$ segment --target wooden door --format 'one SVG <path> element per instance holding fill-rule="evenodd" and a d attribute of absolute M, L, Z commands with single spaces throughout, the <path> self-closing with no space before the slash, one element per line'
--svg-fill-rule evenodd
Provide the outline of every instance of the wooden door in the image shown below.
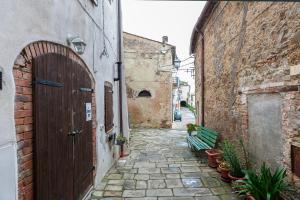
<path fill-rule="evenodd" d="M 86 71 L 78 64 L 64 56 L 56 54 L 47 54 L 34 58 L 34 81 L 35 87 L 34 94 L 35 104 L 34 108 L 35 112 L 35 138 L 34 142 L 35 146 L 34 151 L 35 189 L 35 196 L 37 200 L 75 200 L 81 198 L 86 190 L 92 185 L 92 176 L 87 167 L 92 168 L 92 121 L 86 121 L 85 111 L 85 103 L 91 102 L 91 92 L 86 91 L 81 93 L 80 87 L 91 88 L 90 79 Z"/>
<path fill-rule="evenodd" d="M 88 75 L 80 65 L 73 63 L 73 86 L 74 92 L 73 105 L 73 109 L 74 128 L 77 132 L 74 138 L 74 191 L 75 199 L 81 199 L 90 187 L 92 185 L 93 175 L 93 163 L 92 128 L 92 119 L 88 117 L 86 113 L 91 111 L 92 100 L 91 89 L 91 83 L 90 79 Z"/>

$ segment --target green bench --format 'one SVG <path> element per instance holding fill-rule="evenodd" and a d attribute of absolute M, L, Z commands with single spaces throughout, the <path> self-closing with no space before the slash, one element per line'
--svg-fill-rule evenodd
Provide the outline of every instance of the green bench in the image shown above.
<path fill-rule="evenodd" d="M 201 150 L 211 149 L 215 147 L 217 141 L 218 135 L 219 134 L 215 131 L 211 129 L 201 126 L 200 126 L 197 131 L 197 135 L 191 136 L 187 136 L 187 142 L 189 147 L 198 150 L 198 151 Z"/>

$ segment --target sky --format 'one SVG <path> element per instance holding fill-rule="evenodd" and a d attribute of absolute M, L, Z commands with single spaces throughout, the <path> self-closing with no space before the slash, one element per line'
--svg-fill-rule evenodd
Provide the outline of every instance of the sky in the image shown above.
<path fill-rule="evenodd" d="M 176 52 L 180 60 L 184 60 L 190 56 L 189 51 L 190 40 L 193 28 L 205 4 L 205 1 L 153 1 L 131 0 L 122 0 L 123 26 L 124 31 L 152 39 L 160 41 L 164 35 L 168 36 L 169 41 L 168 43 L 176 46 Z M 179 71 L 178 74 L 181 80 L 186 81 L 194 88 L 194 80 L 190 75 L 183 71 Z M 186 60 L 182 65 L 189 63 L 193 60 Z M 184 68 L 189 68 L 193 65 L 181 67 Z"/>

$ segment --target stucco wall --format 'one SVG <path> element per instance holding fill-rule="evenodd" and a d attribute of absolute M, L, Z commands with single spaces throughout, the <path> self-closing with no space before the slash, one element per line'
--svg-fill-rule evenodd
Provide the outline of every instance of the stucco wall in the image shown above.
<path fill-rule="evenodd" d="M 172 75 L 171 71 L 172 65 L 172 56 L 171 45 L 166 45 L 163 47 L 162 43 L 130 34 L 124 32 L 124 52 L 125 70 L 129 116 L 130 125 L 133 127 L 171 128 L 172 120 Z M 138 97 L 139 92 L 143 90 L 151 91 L 151 98 Z M 168 51 L 164 54 L 159 51 L 163 49 Z"/>
<path fill-rule="evenodd" d="M 14 108 L 15 86 L 13 75 L 13 65 L 18 55 L 23 48 L 34 41 L 48 41 L 58 43 L 67 46 L 67 36 L 80 36 L 87 44 L 85 52 L 81 57 L 92 73 L 96 82 L 97 128 L 97 153 L 96 186 L 118 156 L 118 150 L 114 147 L 110 149 L 106 141 L 106 135 L 103 128 L 104 122 L 104 81 L 108 81 L 114 84 L 114 91 L 118 91 L 117 83 L 113 82 L 115 62 L 118 60 L 117 10 L 117 5 L 118 1 L 112 1 L 111 5 L 108 0 L 99 1 L 98 6 L 94 6 L 91 1 L 79 0 L 71 2 L 57 0 L 51 1 L 43 1 L 33 0 L 29 1 L 14 0 L 2 2 L 0 9 L 1 26 L 0 31 L 1 48 L 0 55 L 0 68 L 3 73 L 3 90 L 0 91 L 0 102 L 1 106 L 0 119 L 0 157 L 1 163 L 6 163 L 0 165 L 0 199 L 17 199 L 17 160 L 16 137 L 14 117 Z M 114 92 L 114 97 L 115 125 L 118 126 L 118 92 Z M 104 48 L 104 42 L 106 47 L 107 55 L 99 57 Z M 125 128 L 125 132 L 128 133 L 127 118 L 124 119 Z M 123 103 L 126 107 L 126 98 Z M 118 131 L 118 127 L 115 127 L 115 131 Z"/>
<path fill-rule="evenodd" d="M 200 93 L 201 79 L 200 69 L 201 63 L 201 39 L 197 40 L 195 51 L 196 81 L 196 107 L 201 114 L 201 96 L 204 95 L 204 101 L 205 125 L 216 130 L 221 133 L 223 137 L 230 137 L 234 139 L 241 134 L 246 138 L 251 137 L 249 131 L 248 110 L 249 106 L 247 102 L 249 95 L 258 94 L 272 95 L 277 93 L 282 99 L 280 103 L 280 120 L 281 134 L 277 136 L 273 131 L 268 132 L 279 140 L 281 136 L 283 145 L 279 147 L 283 156 L 279 156 L 280 164 L 290 169 L 290 145 L 292 140 L 300 135 L 299 119 L 300 114 L 299 89 L 299 74 L 290 75 L 290 67 L 300 63 L 300 44 L 295 37 L 300 30 L 300 4 L 293 2 L 282 3 L 278 2 L 219 2 L 207 19 L 202 29 L 204 33 L 204 94 Z M 251 115 L 259 114 L 255 110 L 251 110 Z M 252 99 L 251 102 L 257 101 L 260 99 Z M 263 141 L 264 144 L 273 141 Z M 198 115 L 199 124 L 201 115 Z M 261 154 L 256 156 L 261 159 Z M 270 127 L 266 124 L 266 130 Z M 197 106 L 198 101 L 200 106 Z"/>

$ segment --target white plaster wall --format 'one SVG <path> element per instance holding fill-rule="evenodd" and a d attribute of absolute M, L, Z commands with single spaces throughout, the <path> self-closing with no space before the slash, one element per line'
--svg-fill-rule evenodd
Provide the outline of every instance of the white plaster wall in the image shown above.
<path fill-rule="evenodd" d="M 114 74 L 114 64 L 118 59 L 118 41 L 117 6 L 118 0 L 113 0 L 111 4 L 106 0 L 99 0 L 98 6 L 94 6 L 90 0 L 75 0 L 71 1 L 53 0 L 6 0 L 1 2 L 0 11 L 0 17 L 1 21 L 0 26 L 0 68 L 3 72 L 3 90 L 0 90 L 0 195 L 0 199 L 17 199 L 17 163 L 16 138 L 14 120 L 14 102 L 15 88 L 12 69 L 16 57 L 25 46 L 32 42 L 42 40 L 55 42 L 67 46 L 66 40 L 69 35 L 74 36 L 80 36 L 87 44 L 85 53 L 81 56 L 94 76 L 96 83 L 96 94 L 97 116 L 98 127 L 97 128 L 97 164 L 96 185 L 98 184 L 105 173 L 112 165 L 114 161 L 112 155 L 114 151 L 110 151 L 106 143 L 104 130 L 101 128 L 104 124 L 104 81 L 108 81 L 114 84 L 115 98 L 114 97 L 115 124 L 118 125 L 118 86 L 113 82 Z M 104 42 L 107 50 L 107 56 L 99 57 L 104 48 Z M 124 124 L 127 125 L 127 113 L 124 113 Z M 104 28 L 105 38 L 103 32 L 103 8 L 104 10 Z M 128 133 L 128 125 L 124 127 Z M 118 133 L 118 127 L 114 128 Z M 124 100 L 126 105 L 126 98 L 122 98 Z"/>

